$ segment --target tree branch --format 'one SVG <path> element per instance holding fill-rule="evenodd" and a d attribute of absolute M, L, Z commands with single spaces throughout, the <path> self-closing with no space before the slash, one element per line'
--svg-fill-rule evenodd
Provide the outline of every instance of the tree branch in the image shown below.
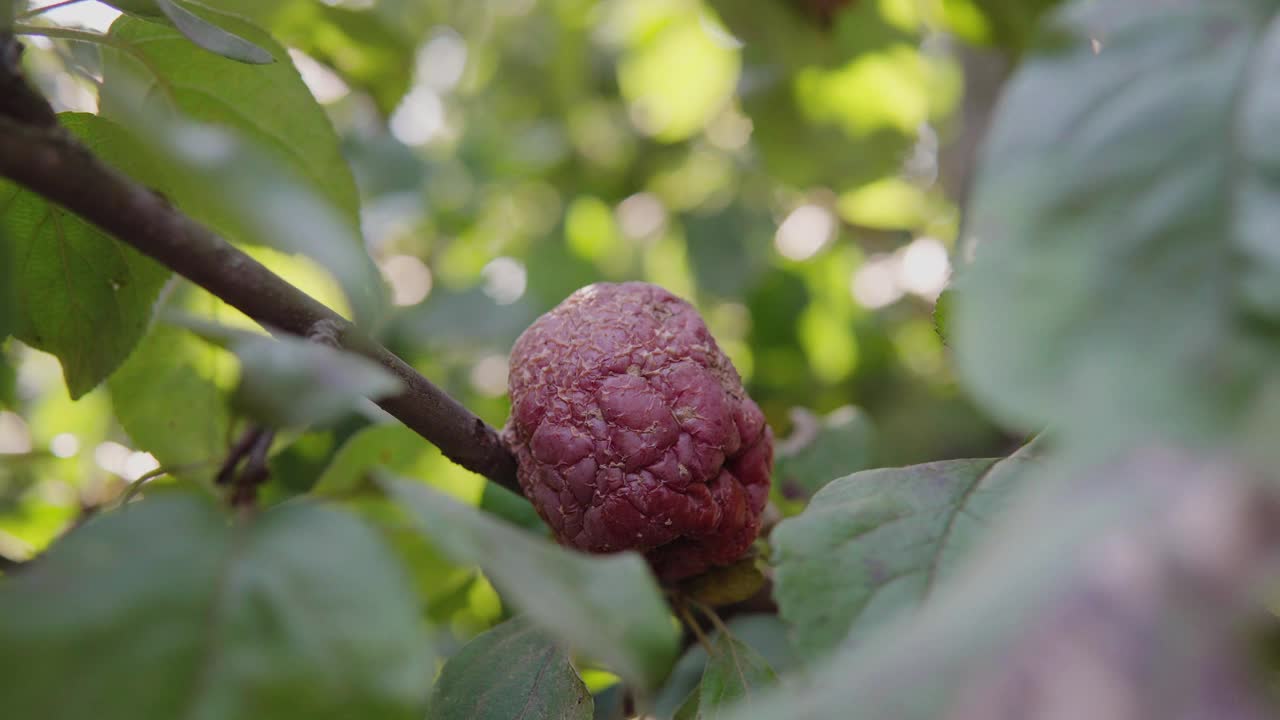
<path fill-rule="evenodd" d="M 343 348 L 374 360 L 403 381 L 403 393 L 375 400 L 378 405 L 439 448 L 452 461 L 518 493 L 515 460 L 495 430 L 384 347 L 372 340 L 335 312 L 293 286 L 207 228 L 181 213 L 155 192 L 106 166 L 59 126 L 50 105 L 23 80 L 18 63 L 22 47 L 11 34 L 0 32 L 0 174 L 61 206 L 211 292 L 268 329 L 306 337 L 322 327 Z"/>

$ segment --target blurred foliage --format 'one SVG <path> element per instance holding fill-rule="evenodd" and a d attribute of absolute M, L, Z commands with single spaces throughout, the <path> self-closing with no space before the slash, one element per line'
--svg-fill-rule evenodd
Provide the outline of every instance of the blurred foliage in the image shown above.
<path fill-rule="evenodd" d="M 494 426 L 506 421 L 507 351 L 526 325 L 579 287 L 598 281 L 647 280 L 694 301 L 781 439 L 775 500 L 791 516 L 826 482 L 870 467 L 1004 454 L 1018 445 L 962 393 L 932 314 L 947 279 L 961 219 L 943 178 L 946 152 L 965 130 L 966 51 L 1012 58 L 1026 50 L 1043 3 L 990 0 L 379 0 L 367 2 L 304 0 L 129 0 L 119 18 L 92 1 L 28 18 L 27 71 L 61 113 L 61 121 L 115 167 L 162 189 L 169 200 L 295 285 L 374 332 L 395 352 Z M 240 357 L 162 320 L 174 312 L 234 328 L 255 328 L 240 312 L 149 263 L 74 217 L 0 184 L 0 268 L 25 267 L 8 254 L 27 247 L 38 274 L 0 275 L 0 556 L 19 561 L 37 555 L 67 530 L 132 498 L 209 484 L 239 431 L 263 417 L 289 421 L 271 449 L 267 506 L 310 492 L 374 527 L 405 567 L 440 659 L 487 650 L 466 642 L 520 610 L 591 657 L 571 657 L 601 709 L 619 704 L 617 677 L 593 668 L 597 660 L 674 708 L 703 678 L 693 706 L 711 707 L 793 663 L 776 619 L 744 624 L 715 643 L 710 686 L 695 648 L 676 697 L 658 684 L 676 649 L 663 604 L 636 558 L 589 562 L 531 538 L 547 531 L 526 502 L 471 475 L 354 395 L 368 388 L 307 348 L 260 343 Z M 369 478 L 385 468 L 452 496 L 459 504 L 423 501 L 414 523 L 374 490 Z M 80 42 L 60 31 L 82 21 L 108 33 L 100 44 Z M 759 678 L 724 676 L 740 648 Z M 561 601 L 605 575 L 600 597 Z M 55 341 L 30 329 L 31 317 L 56 330 Z M 120 267 L 140 280 L 122 297 Z M 540 638 L 534 650 L 569 657 Z"/>
<path fill-rule="evenodd" d="M 123 74 L 156 69 L 186 115 L 238 131 L 345 215 L 356 206 L 345 172 L 315 114 L 297 101 L 298 71 L 325 108 L 358 184 L 364 237 L 398 304 L 382 326 L 390 347 L 494 425 L 506 420 L 505 355 L 522 328 L 577 287 L 601 280 L 643 279 L 664 285 L 696 302 L 780 436 L 790 433 L 792 407 L 824 413 L 852 404 L 879 430 L 871 451 L 878 464 L 905 464 L 944 457 L 1000 455 L 1011 444 L 959 391 L 929 313 L 947 270 L 916 239 L 954 243 L 958 215 L 937 183 L 939 150 L 953 133 L 964 82 L 953 36 L 1017 49 L 1026 40 L 1030 5 L 968 2 L 850 1 L 822 23 L 798 4 L 636 0 L 491 0 L 325 4 L 311 0 L 215 0 L 200 12 L 273 53 L 272 66 L 241 65 L 183 43 L 175 29 L 126 15 L 110 28 L 118 43 L 145 42 L 145 53 L 37 38 L 26 64 L 60 110 L 95 110 L 93 78 L 107 74 L 101 111 L 123 123 L 139 122 Z M 11 340 L 0 368 L 15 368 L 15 405 L 36 458 L 11 463 L 68 484 L 61 491 L 26 490 L 64 501 L 119 480 L 92 457 L 104 441 L 151 454 L 167 467 L 214 466 L 230 432 L 223 404 L 235 382 L 235 363 L 211 376 L 218 351 L 190 348 L 185 366 L 153 361 L 157 351 L 136 352 L 110 386 L 120 427 L 107 417 L 101 389 L 72 405 L 42 356 Z M 308 246 L 351 292 L 368 292 L 343 252 L 340 228 L 284 241 L 279 222 L 244 214 L 247 197 L 265 188 L 203 169 L 204 177 L 177 184 L 183 208 L 246 243 L 271 238 L 286 254 Z M 269 267 L 339 308 L 350 308 L 318 266 L 298 256 L 254 251 Z M 279 464 L 311 477 L 276 477 L 276 483 L 308 488 L 344 436 L 314 429 L 331 442 L 305 463 L 301 449 L 278 444 Z M 248 323 L 233 310 L 181 290 L 164 302 L 232 325 Z M 212 401 L 197 413 L 156 413 L 157 403 L 169 396 Z M 22 555 L 39 549 L 53 533 L 14 536 Z M 854 459 L 848 467 L 804 479 L 810 488 L 866 465 Z M 175 351 L 192 343 L 175 335 L 143 342 Z M 168 157 L 169 173 L 189 177 L 193 161 Z M 72 458 L 47 457 L 55 436 Z M 315 216 L 304 199 L 291 221 Z M 23 523 L 5 516 L 0 531 L 13 533 Z M 49 18 L 74 24 L 79 16 L 54 13 Z M 278 43 L 231 14 L 266 28 Z"/>

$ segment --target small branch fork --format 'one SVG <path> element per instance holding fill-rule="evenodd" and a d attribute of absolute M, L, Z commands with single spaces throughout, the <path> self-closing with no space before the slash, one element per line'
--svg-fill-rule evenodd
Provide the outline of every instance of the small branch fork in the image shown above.
<path fill-rule="evenodd" d="M 22 46 L 11 32 L 0 28 L 0 175 L 68 210 L 175 271 L 272 330 L 320 340 L 374 360 L 401 380 L 404 390 L 397 395 L 374 399 L 383 409 L 436 446 L 452 461 L 518 493 L 516 462 L 496 431 L 394 354 L 363 333 L 340 315 L 290 284 L 204 226 L 179 211 L 157 193 L 106 166 L 58 125 L 56 115 L 47 101 L 24 80 L 20 63 Z M 259 443 L 245 451 L 251 462 Z"/>

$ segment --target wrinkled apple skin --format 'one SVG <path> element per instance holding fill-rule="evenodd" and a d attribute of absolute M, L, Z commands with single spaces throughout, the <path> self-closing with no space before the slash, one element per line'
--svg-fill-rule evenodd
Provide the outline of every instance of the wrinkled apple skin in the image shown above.
<path fill-rule="evenodd" d="M 631 550 L 643 552 L 662 581 L 674 582 L 741 558 L 756 538 L 768 494 L 773 459 L 772 434 L 758 406 L 745 394 L 738 374 L 692 306 L 658 286 L 631 281 L 623 284 L 596 284 L 580 289 L 528 328 L 515 343 L 510 362 L 511 415 L 503 436 L 518 458 L 520 486 L 561 543 L 595 554 Z"/>

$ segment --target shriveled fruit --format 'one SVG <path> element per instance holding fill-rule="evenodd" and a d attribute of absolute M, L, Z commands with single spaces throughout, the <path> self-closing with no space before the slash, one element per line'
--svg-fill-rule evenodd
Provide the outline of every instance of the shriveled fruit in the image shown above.
<path fill-rule="evenodd" d="M 521 487 L 562 543 L 590 552 L 643 551 L 661 579 L 672 582 L 739 559 L 755 540 L 768 493 L 773 455 L 771 433 L 758 406 L 744 392 L 739 375 L 717 345 L 694 307 L 658 286 L 633 282 L 618 284 L 596 284 L 580 289 L 528 328 L 514 345 L 510 367 L 512 413 L 503 435 L 517 456 Z"/>

